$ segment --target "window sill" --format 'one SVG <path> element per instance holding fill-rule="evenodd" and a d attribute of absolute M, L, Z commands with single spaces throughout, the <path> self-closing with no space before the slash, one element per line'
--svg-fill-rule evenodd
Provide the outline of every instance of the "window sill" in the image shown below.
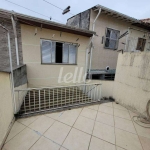
<path fill-rule="evenodd" d="M 41 65 L 78 65 L 76 64 L 72 64 L 60 63 L 41 63 Z"/>

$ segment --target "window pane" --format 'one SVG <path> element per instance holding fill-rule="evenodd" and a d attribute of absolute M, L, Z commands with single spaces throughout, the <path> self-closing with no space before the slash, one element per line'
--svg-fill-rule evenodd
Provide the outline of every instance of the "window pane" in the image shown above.
<path fill-rule="evenodd" d="M 63 43 L 63 63 L 68 63 L 69 59 L 69 44 L 65 43 L 64 45 Z"/>
<path fill-rule="evenodd" d="M 117 41 L 115 40 L 110 40 L 109 47 L 111 49 L 116 49 L 117 47 Z"/>
<path fill-rule="evenodd" d="M 56 53 L 56 42 L 52 42 L 52 63 L 55 63 Z"/>
<path fill-rule="evenodd" d="M 70 43 L 69 48 L 69 63 L 71 64 L 75 64 L 76 62 L 76 45 L 71 45 Z"/>
<path fill-rule="evenodd" d="M 113 30 L 111 32 L 111 36 L 109 36 L 113 39 L 118 39 L 119 35 L 119 31 Z"/>
<path fill-rule="evenodd" d="M 42 40 L 42 63 L 51 63 L 51 41 L 46 41 Z"/>
<path fill-rule="evenodd" d="M 106 37 L 110 37 L 111 31 L 110 29 L 107 29 Z"/>
<path fill-rule="evenodd" d="M 106 38 L 105 45 L 106 48 L 109 48 L 109 44 L 110 40 L 109 38 Z"/>

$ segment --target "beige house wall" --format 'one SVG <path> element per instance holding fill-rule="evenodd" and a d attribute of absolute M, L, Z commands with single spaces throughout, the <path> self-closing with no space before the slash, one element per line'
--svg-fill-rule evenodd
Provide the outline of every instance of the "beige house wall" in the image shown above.
<path fill-rule="evenodd" d="M 13 119 L 14 115 L 13 110 L 14 112 L 13 107 L 13 103 L 11 93 L 10 75 L 9 73 L 5 73 L 1 72 L 0 73 L 0 149 L 2 145 L 1 145 L 4 141 L 4 137 L 5 138 L 7 133 L 9 129 L 9 127 Z"/>
<path fill-rule="evenodd" d="M 41 28 L 37 28 L 37 35 L 35 35 L 35 27 L 27 25 L 22 24 L 21 27 L 22 41 L 23 59 L 23 63 L 26 64 L 27 68 L 28 86 L 31 87 L 35 87 L 52 86 L 60 84 L 61 85 L 65 85 L 64 81 L 63 83 L 58 83 L 59 73 L 60 73 L 60 69 L 63 68 L 63 72 L 61 80 L 63 80 L 66 74 L 70 72 L 71 73 L 75 74 L 75 69 L 77 69 L 78 67 L 77 75 L 76 75 L 78 79 L 76 79 L 76 80 L 80 79 L 78 77 L 83 75 L 84 71 L 82 71 L 81 75 L 80 75 L 79 70 L 85 69 L 86 48 L 89 42 L 90 38 L 74 34 L 73 34 L 62 32 L 61 37 L 60 36 L 60 31 L 53 30 Z M 40 43 L 40 39 L 47 39 L 66 42 L 77 43 L 81 45 L 78 47 L 77 56 L 77 65 L 57 65 L 51 64 L 45 65 L 47 64 L 41 64 L 41 54 Z M 73 76 L 72 78 L 71 76 L 70 80 L 75 80 Z M 73 82 L 69 82 L 69 84 L 73 84 Z M 52 39 L 53 34 L 55 34 L 55 35 Z M 78 37 L 79 39 L 80 40 L 76 41 Z M 69 74 L 67 78 L 69 78 Z"/>
<path fill-rule="evenodd" d="M 118 59 L 116 74 L 114 87 L 113 92 L 113 96 L 117 102 L 131 109 L 140 112 L 138 113 L 143 113 L 145 114 L 147 102 L 150 100 L 150 52 L 143 52 L 133 53 L 127 52 L 123 54 L 120 53 Z"/>
<path fill-rule="evenodd" d="M 96 22 L 95 27 L 95 32 L 96 32 L 98 36 L 95 36 L 94 41 L 94 46 L 92 60 L 92 69 L 105 69 L 107 65 L 108 67 L 109 65 L 110 69 L 116 69 L 118 54 L 119 53 L 115 51 L 110 49 L 106 49 L 104 48 L 104 44 L 101 44 L 102 40 L 102 36 L 105 36 L 106 32 L 106 28 L 108 27 L 109 28 L 115 29 L 120 31 L 120 35 L 127 31 L 128 29 L 128 27 L 133 27 L 139 29 L 138 27 L 133 26 L 129 23 L 126 22 L 112 17 L 105 14 L 101 13 Z M 93 22 L 96 17 L 98 12 L 96 10 L 96 12 L 91 9 L 90 22 L 90 30 L 92 30 L 92 26 Z M 119 40 L 118 50 L 123 49 L 124 49 L 125 46 L 121 43 L 124 42 L 124 43 L 126 42 L 126 38 L 125 37 Z M 143 33 L 134 30 L 132 35 L 136 36 L 137 34 L 139 37 L 139 33 L 143 36 Z"/>
<path fill-rule="evenodd" d="M 17 90 L 27 89 L 28 85 L 26 84 L 22 85 L 21 85 L 15 88 L 15 96 L 16 108 L 16 112 L 14 113 L 17 113 L 19 111 L 22 104 L 25 96 L 27 93 L 27 91 L 20 91 L 18 92 Z"/>
<path fill-rule="evenodd" d="M 113 94 L 114 81 L 99 80 L 90 80 L 90 82 L 89 81 L 88 79 L 87 82 L 94 84 L 92 83 L 97 83 L 102 84 L 101 87 L 101 91 L 99 89 L 99 93 L 100 91 L 101 93 L 101 97 L 105 97 L 109 98 L 111 96 L 112 98 Z"/>

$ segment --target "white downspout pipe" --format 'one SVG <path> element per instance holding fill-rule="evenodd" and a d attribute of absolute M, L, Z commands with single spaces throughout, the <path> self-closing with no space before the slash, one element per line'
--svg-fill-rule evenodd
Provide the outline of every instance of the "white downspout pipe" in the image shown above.
<path fill-rule="evenodd" d="M 12 14 L 11 19 L 13 27 L 13 29 L 15 37 L 15 42 L 16 52 L 16 56 L 17 64 L 19 67 L 19 60 L 18 47 L 18 43 L 17 36 L 16 27 L 13 15 Z"/>
<path fill-rule="evenodd" d="M 86 53 L 85 62 L 85 68 L 84 81 L 85 85 L 86 83 L 86 79 L 88 67 L 88 62 L 89 64 L 88 59 L 88 57 L 90 52 L 89 49 L 92 39 L 93 38 L 91 38 L 86 49 Z"/>
<path fill-rule="evenodd" d="M 10 65 L 11 79 L 11 83 L 12 97 L 14 105 L 14 113 L 16 113 L 16 104 L 15 99 L 14 86 L 13 74 L 12 61 L 11 49 L 10 38 L 9 30 L 5 28 L 5 27 L 0 24 L 0 28 L 1 27 L 7 32 L 8 42 L 9 56 Z"/>
<path fill-rule="evenodd" d="M 92 45 L 90 53 L 90 60 L 89 73 L 90 79 L 91 77 L 91 68 L 92 60 L 93 46 L 93 40 L 95 36 L 93 34 L 92 41 Z M 95 24 L 101 12 L 101 8 L 99 8 L 99 11 L 94 21 L 93 22 L 92 30 L 95 31 Z"/>

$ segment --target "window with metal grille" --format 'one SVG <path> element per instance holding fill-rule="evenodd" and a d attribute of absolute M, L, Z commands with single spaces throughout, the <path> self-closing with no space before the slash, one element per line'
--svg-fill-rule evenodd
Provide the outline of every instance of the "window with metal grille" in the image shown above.
<path fill-rule="evenodd" d="M 144 51 L 145 46 L 146 42 L 146 39 L 140 38 L 138 38 L 138 42 L 137 45 L 136 50 Z"/>
<path fill-rule="evenodd" d="M 107 28 L 106 31 L 105 46 L 104 47 L 108 49 L 116 50 L 118 47 L 118 41 L 120 40 L 118 40 L 120 33 L 120 31 L 109 28 Z"/>
<path fill-rule="evenodd" d="M 76 64 L 77 62 L 76 63 L 77 57 L 77 44 L 68 43 L 64 42 L 60 42 L 49 40 L 43 40 L 42 38 L 41 43 L 41 55 L 42 63 L 45 64 L 60 63 L 61 64 Z"/>

